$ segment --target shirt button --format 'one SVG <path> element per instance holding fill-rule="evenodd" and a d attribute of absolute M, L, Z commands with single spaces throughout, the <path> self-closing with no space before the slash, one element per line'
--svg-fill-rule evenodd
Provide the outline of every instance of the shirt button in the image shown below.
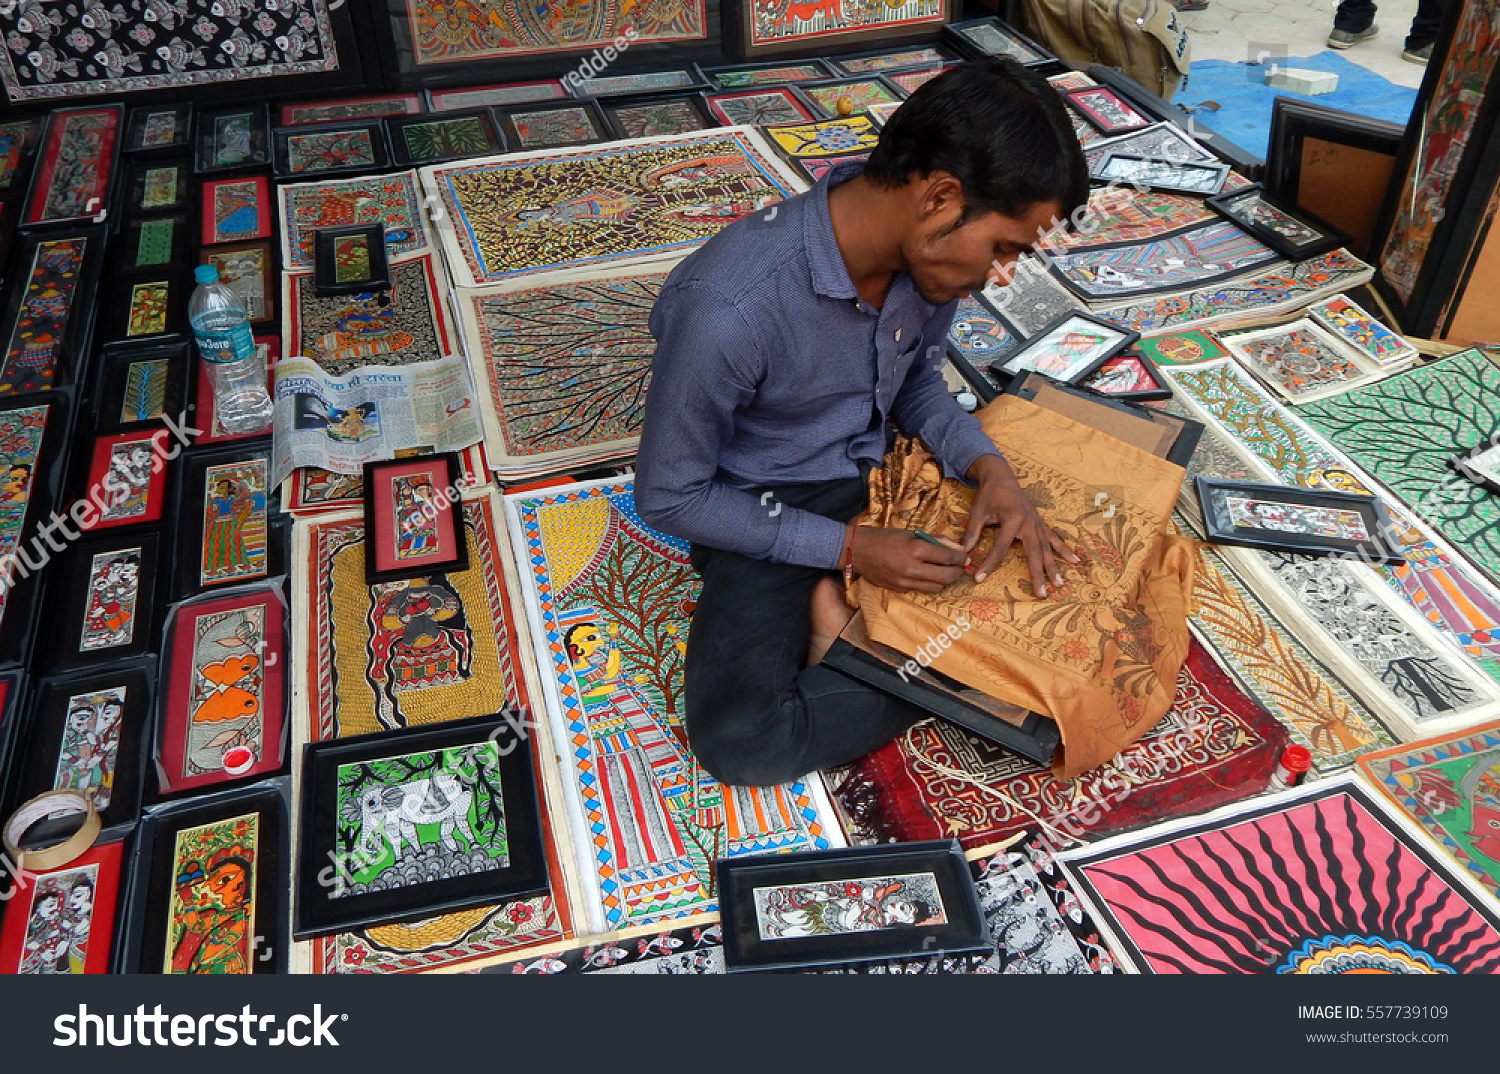
<path fill-rule="evenodd" d="M 902 338 L 903 331 L 901 328 L 897 328 L 894 334 L 894 338 L 895 342 L 899 343 Z"/>

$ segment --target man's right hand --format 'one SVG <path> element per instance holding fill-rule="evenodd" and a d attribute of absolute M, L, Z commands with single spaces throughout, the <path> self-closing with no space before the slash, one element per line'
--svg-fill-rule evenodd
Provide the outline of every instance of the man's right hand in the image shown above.
<path fill-rule="evenodd" d="M 913 590 L 936 593 L 963 577 L 966 555 L 959 544 L 945 540 L 942 548 L 914 536 L 909 530 L 856 526 L 852 552 L 853 571 L 873 584 L 898 591 Z"/>

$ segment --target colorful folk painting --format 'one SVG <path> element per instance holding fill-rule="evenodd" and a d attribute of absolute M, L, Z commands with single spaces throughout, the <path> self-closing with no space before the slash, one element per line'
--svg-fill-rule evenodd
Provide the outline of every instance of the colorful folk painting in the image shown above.
<path fill-rule="evenodd" d="M 1134 346 L 1158 365 L 1194 364 L 1228 357 L 1229 352 L 1220 344 L 1216 338 L 1201 330 L 1190 330 L 1169 335 L 1139 339 Z"/>
<path fill-rule="evenodd" d="M 1303 407 L 1302 417 L 1421 516 L 1493 579 L 1500 580 L 1500 504 L 1492 493 L 1459 477 L 1444 462 L 1486 441 L 1500 426 L 1500 369 L 1480 350 L 1470 350 Z"/>
<path fill-rule="evenodd" d="M 281 0 L 273 6 L 244 8 L 205 0 L 179 0 L 161 7 L 157 0 L 121 0 L 108 8 L 78 5 L 70 11 L 44 4 L 33 15 L 7 21 L 8 51 L 0 61 L 0 77 L 12 102 L 221 86 L 219 93 L 230 92 L 227 83 L 298 76 L 339 70 L 340 64 L 327 4 L 313 0 Z"/>
<path fill-rule="evenodd" d="M 908 95 L 913 94 L 919 88 L 944 72 L 947 68 L 939 65 L 929 68 L 891 72 L 886 75 L 887 79 L 900 87 Z"/>
<path fill-rule="evenodd" d="M 361 292 L 345 295 L 317 295 L 311 273 L 288 276 L 288 293 L 290 301 L 288 339 L 296 352 L 315 361 L 324 371 L 338 376 L 363 365 L 401 365 L 438 359 L 447 354 L 448 334 L 430 255 L 391 266 L 391 287 L 381 292 Z"/>
<path fill-rule="evenodd" d="M 155 420 L 163 414 L 170 373 L 170 360 L 165 358 L 144 360 L 131 363 L 126 373 L 119 416 L 120 424 L 126 424 Z"/>
<path fill-rule="evenodd" d="M 303 174 L 357 167 L 375 167 L 377 160 L 373 131 L 363 128 L 349 130 L 319 131 L 286 136 L 287 170 L 293 174 Z"/>
<path fill-rule="evenodd" d="M 353 283 L 369 279 L 371 275 L 371 252 L 368 238 L 360 234 L 340 236 L 334 245 L 334 265 L 335 281 L 339 283 Z"/>
<path fill-rule="evenodd" d="M 395 558 L 399 561 L 428 558 L 438 552 L 439 528 L 436 515 L 435 492 L 429 474 L 400 475 L 391 484 L 391 525 L 395 538 Z"/>
<path fill-rule="evenodd" d="M 1111 90 L 1103 87 L 1093 87 L 1067 93 L 1064 98 L 1104 132 L 1111 133 L 1136 129 L 1149 124 L 1150 120 L 1129 105 Z"/>
<path fill-rule="evenodd" d="M 632 4 L 623 0 L 599 0 L 579 7 L 552 0 L 527 5 L 513 0 L 460 0 L 456 4 L 440 5 L 428 0 L 405 0 L 413 51 L 412 62 L 421 67 L 548 54 L 564 51 L 617 47 L 620 40 L 637 43 L 695 42 L 708 35 L 704 0 L 677 0 L 661 4 Z"/>
<path fill-rule="evenodd" d="M 203 514 L 203 548 L 200 561 L 199 584 L 206 586 L 262 577 L 266 574 L 267 538 L 267 462 L 262 458 L 207 467 L 205 475 Z"/>
<path fill-rule="evenodd" d="M 1419 117 L 1413 115 L 1411 130 L 1423 132 L 1399 179 L 1392 175 L 1393 188 L 1410 192 L 1410 196 L 1401 199 L 1381 250 L 1379 270 L 1403 302 L 1411 299 L 1440 221 L 1451 210 L 1448 202 L 1500 56 L 1500 1 L 1476 0 L 1462 7 L 1442 59 L 1435 86 Z"/>
<path fill-rule="evenodd" d="M 163 974 L 252 974 L 254 967 L 254 936 L 259 883 L 258 868 L 260 814 L 252 813 L 176 832 L 172 864 L 173 882 L 166 911 L 167 941 L 162 970 Z"/>
<path fill-rule="evenodd" d="M 1093 189 L 1089 197 L 1088 212 L 1075 228 L 1055 232 L 1048 236 L 1049 244 L 1065 248 L 1072 248 L 1149 240 L 1177 230 L 1215 219 L 1201 198 L 1148 190 L 1141 193 L 1130 187 L 1106 186 Z"/>
<path fill-rule="evenodd" d="M 783 83 L 819 80 L 828 77 L 828 73 L 817 63 L 767 67 L 756 67 L 734 70 L 716 70 L 711 73 L 714 81 L 723 89 L 735 89 Z"/>
<path fill-rule="evenodd" d="M 815 184 L 831 171 L 845 163 L 855 163 L 862 162 L 868 159 L 869 154 L 851 154 L 839 157 L 807 158 L 799 159 L 796 163 L 798 168 Z"/>
<path fill-rule="evenodd" d="M 1128 353 L 1109 358 L 1098 371 L 1088 376 L 1082 383 L 1083 387 L 1108 394 L 1128 394 L 1162 389 L 1162 385 L 1158 384 L 1144 363 L 1138 358 Z"/>
<path fill-rule="evenodd" d="M 211 159 L 214 166 L 224 168 L 256 162 L 263 151 L 258 151 L 255 143 L 260 121 L 258 113 L 244 112 L 216 115 L 213 122 L 211 148 Z"/>
<path fill-rule="evenodd" d="M 144 174 L 140 204 L 142 210 L 152 210 L 173 207 L 178 201 L 179 165 L 166 165 L 147 169 Z"/>
<path fill-rule="evenodd" d="M 36 120 L 23 120 L 0 124 L 0 191 L 7 191 L 14 185 L 21 172 L 21 164 L 29 145 L 36 135 Z"/>
<path fill-rule="evenodd" d="M 998 311 L 1023 334 L 1029 337 L 1039 333 L 1059 319 L 1079 311 L 1079 304 L 1034 258 L 1023 258 L 1014 268 L 1008 282 L 989 282 L 981 293 L 988 304 Z"/>
<path fill-rule="evenodd" d="M 1364 541 L 1372 538 L 1362 514 L 1357 511 L 1313 506 L 1227 494 L 1227 490 L 1219 489 L 1214 491 L 1233 526 L 1350 541 Z"/>
<path fill-rule="evenodd" d="M 604 274 L 592 281 L 560 284 L 461 299 L 467 339 L 476 344 L 487 388 L 486 413 L 491 461 L 506 460 L 507 469 L 527 462 L 539 472 L 549 469 L 549 459 L 559 451 L 614 444 L 623 455 L 633 452 L 640 428 L 654 345 L 647 321 L 667 271 L 636 274 Z"/>
<path fill-rule="evenodd" d="M 803 92 L 819 106 L 825 116 L 836 116 L 866 109 L 876 104 L 899 103 L 901 97 L 879 82 L 871 81 L 838 83 L 826 85 L 808 85 L 802 88 Z M 841 113 L 841 103 L 847 101 L 850 107 Z"/>
<path fill-rule="evenodd" d="M 1250 369 L 1294 401 L 1318 393 L 1337 389 L 1347 383 L 1367 378 L 1366 371 L 1324 338 L 1317 330 L 1306 327 L 1290 327 L 1285 330 L 1222 336 L 1230 348 Z"/>
<path fill-rule="evenodd" d="M 25 223 L 34 224 L 82 218 L 101 212 L 107 205 L 122 112 L 118 106 L 54 112 L 38 154 L 38 172 L 24 218 Z M 0 59 L 0 73 L 5 63 Z"/>
<path fill-rule="evenodd" d="M 1095 138 L 1084 147 L 1085 160 L 1091 172 L 1109 152 L 1176 161 L 1202 161 L 1211 162 L 1217 160 L 1212 152 L 1200 144 L 1181 128 L 1172 123 L 1162 122 L 1133 132 L 1108 138 Z"/>
<path fill-rule="evenodd" d="M 422 112 L 421 97 L 414 95 L 395 96 L 286 104 L 281 106 L 280 120 L 282 127 L 347 120 L 378 118 Z"/>
<path fill-rule="evenodd" d="M 152 435 L 122 438 L 110 444 L 103 485 L 108 495 L 100 515 L 101 522 L 119 524 L 159 516 L 162 504 L 153 502 L 153 474 L 154 440 Z"/>
<path fill-rule="evenodd" d="M 1341 974 L 1348 973 L 1421 974 L 1495 973 L 1500 970 L 1500 914 L 1451 876 L 1428 842 L 1398 826 L 1361 785 L 1345 778 L 1182 822 L 1060 855 L 1082 895 L 1092 903 L 1139 971 L 1157 973 Z"/>
<path fill-rule="evenodd" d="M 74 790 L 89 798 L 97 812 L 109 808 L 113 790 L 127 688 L 119 685 L 99 692 L 71 696 L 67 701 L 65 719 L 53 784 L 54 788 Z"/>
<path fill-rule="evenodd" d="M 593 840 L 576 848 L 591 927 L 601 930 L 659 921 L 716 906 L 714 860 L 746 853 L 822 849 L 835 837 L 817 789 L 801 782 L 772 787 L 725 787 L 701 768 L 688 746 L 681 712 L 686 638 L 699 584 L 688 560 L 686 543 L 648 529 L 636 515 L 631 485 L 598 483 L 510 497 L 507 504 L 523 569 L 527 614 L 538 639 L 552 740 L 572 747 L 558 762 L 571 813 L 592 828 Z"/>
<path fill-rule="evenodd" d="M 171 284 L 168 280 L 152 280 L 132 284 L 126 318 L 125 334 L 129 339 L 163 334 L 167 331 Z"/>
<path fill-rule="evenodd" d="M 601 265 L 688 250 L 734 220 L 789 197 L 797 189 L 748 130 L 725 130 L 534 155 L 514 155 L 471 164 L 440 165 L 422 169 L 423 180 L 438 197 L 450 220 L 439 232 L 449 251 L 447 263 L 461 285 L 476 286 L 554 269 Z"/>
<path fill-rule="evenodd" d="M 510 119 L 521 147 L 529 149 L 571 145 L 596 140 L 604 136 L 591 112 L 581 107 L 563 107 L 554 109 L 541 109 L 511 114 Z"/>
<path fill-rule="evenodd" d="M 762 90 L 711 95 L 705 98 L 708 107 L 713 114 L 725 123 L 731 125 L 760 126 L 783 123 L 795 123 L 812 120 L 813 116 L 805 105 L 786 88 L 768 87 Z"/>
<path fill-rule="evenodd" d="M 1271 230 L 1292 246 L 1301 246 L 1314 243 L 1323 237 L 1320 232 L 1265 201 L 1258 191 L 1249 191 L 1238 196 L 1226 199 L 1224 203 L 1225 209 L 1244 221 Z"/>
<path fill-rule="evenodd" d="M 45 430 L 50 410 L 49 404 L 0 410 L 0 564 L 11 566 L 19 556 L 27 508 L 36 479 Z M 46 562 L 46 555 L 37 549 L 35 564 L 21 552 L 20 561 L 33 569 L 39 569 Z M 11 586 L 0 587 L 0 622 Z"/>
<path fill-rule="evenodd" d="M 89 251 L 90 238 L 79 237 L 39 242 L 35 247 L 21 302 L 0 368 L 0 395 L 42 390 L 51 387 L 58 377 L 65 336 L 72 318 L 75 293 L 85 256 Z"/>
<path fill-rule="evenodd" d="M 881 3 L 838 2 L 834 0 L 810 0 L 806 2 L 756 4 L 745 11 L 745 47 L 750 53 L 778 45 L 810 48 L 826 41 L 831 48 L 848 39 L 850 35 L 877 38 L 898 29 L 930 25 L 934 32 L 948 19 L 943 0 L 887 0 Z"/>
<path fill-rule="evenodd" d="M 1046 59 L 1045 55 L 1031 48 L 1009 33 L 998 22 L 987 21 L 972 25 L 955 27 L 955 31 L 975 46 L 990 55 L 1011 57 L 1024 64 L 1035 63 Z"/>
<path fill-rule="evenodd" d="M 1205 284 L 1276 259 L 1276 253 L 1227 221 L 1203 224 L 1169 236 L 1138 243 L 1065 252 L 1054 255 L 1052 269 L 1064 284 L 1087 301 L 1102 301 L 1164 290 L 1183 289 Z"/>
<path fill-rule="evenodd" d="M 266 243 L 251 243 L 231 248 L 204 250 L 202 254 L 204 263 L 212 265 L 217 269 L 219 281 L 240 297 L 245 304 L 249 321 L 267 320 L 275 315 L 274 300 L 269 292 L 270 281 L 275 278 L 270 246 Z"/>
<path fill-rule="evenodd" d="M 652 93 L 691 88 L 699 83 L 691 72 L 683 70 L 671 70 L 589 78 L 577 83 L 575 89 L 577 95 L 590 98 Z"/>
<path fill-rule="evenodd" d="M 348 865 L 347 873 L 338 870 L 329 897 L 337 899 L 505 869 L 510 863 L 506 813 L 500 770 L 499 745 L 492 739 L 473 745 L 339 765 L 336 778 L 337 852 Z"/>
<path fill-rule="evenodd" d="M 761 940 L 779 940 L 815 936 L 828 936 L 947 923 L 937 879 L 931 872 L 864 878 L 854 881 L 818 882 L 755 888 L 752 893 L 757 932 Z"/>
<path fill-rule="evenodd" d="M 177 109 L 168 111 L 154 112 L 147 115 L 140 133 L 140 148 L 157 148 L 170 145 L 178 138 Z"/>
<path fill-rule="evenodd" d="M 1125 338 L 1116 330 L 1081 317 L 1073 317 L 1040 336 L 1028 341 L 1015 353 L 1004 360 L 1003 369 L 1008 374 L 1030 371 L 1036 371 L 1063 382 L 1069 382 L 1077 377 Z"/>
<path fill-rule="evenodd" d="M 901 69 L 944 63 L 947 58 L 935 48 L 915 48 L 871 56 L 838 59 L 834 61 L 841 70 L 852 75 L 878 74 Z"/>
<path fill-rule="evenodd" d="M 429 160 L 447 157 L 471 156 L 496 151 L 500 148 L 489 127 L 481 117 L 474 115 L 404 124 L 397 128 L 407 158 L 415 160 Z"/>
<path fill-rule="evenodd" d="M 173 258 L 177 223 L 175 218 L 168 217 L 160 219 L 141 221 L 136 228 L 137 240 L 134 261 L 135 267 L 140 268 L 169 264 Z"/>
<path fill-rule="evenodd" d="M 206 184 L 205 229 L 204 241 L 213 244 L 241 241 L 265 237 L 269 233 L 266 204 L 267 185 L 264 179 L 227 180 Z"/>
<path fill-rule="evenodd" d="M 428 246 L 415 172 L 407 171 L 387 175 L 297 184 L 278 184 L 277 191 L 280 207 L 282 258 L 287 271 L 310 270 L 314 267 L 313 232 L 319 229 L 350 225 L 382 223 L 385 228 L 388 254 L 393 259 Z"/>
<path fill-rule="evenodd" d="M 638 138 L 691 132 L 711 126 L 688 99 L 681 99 L 644 104 L 609 108 L 609 112 L 626 138 Z"/>
<path fill-rule="evenodd" d="M 1319 324 L 1328 329 L 1375 361 L 1381 363 L 1395 362 L 1416 355 L 1414 349 L 1396 334 L 1385 327 L 1357 305 L 1340 295 L 1315 304 L 1308 308 L 1308 314 Z"/>
<path fill-rule="evenodd" d="M 817 121 L 810 123 L 767 127 L 765 133 L 783 152 L 795 158 L 818 157 L 873 151 L 879 140 L 879 131 L 868 116 L 858 114 L 842 118 Z"/>
<path fill-rule="evenodd" d="M 1500 724 L 1490 724 L 1457 734 L 1397 747 L 1360 758 L 1359 767 L 1404 814 L 1418 824 L 1467 874 L 1493 894 L 1500 894 Z"/>
<path fill-rule="evenodd" d="M 142 563 L 142 548 L 135 547 L 96 554 L 92 557 L 87 585 L 87 597 L 78 646 L 79 651 L 94 652 L 131 644 L 134 637 L 136 621 L 136 607 L 139 599 Z"/>
<path fill-rule="evenodd" d="M 94 941 L 95 897 L 99 882 L 99 863 L 90 863 L 56 871 L 37 877 L 31 886 L 29 908 L 21 958 L 15 972 L 19 974 L 83 974 L 88 966 L 91 943 L 99 942 L 107 947 L 110 939 L 107 934 Z"/>
<path fill-rule="evenodd" d="M 248 751 L 233 768 L 252 766 L 264 756 L 264 709 L 266 699 L 263 644 L 266 636 L 266 604 L 248 604 L 242 607 L 191 614 L 186 624 L 192 631 L 192 687 L 188 705 L 180 775 L 184 778 L 224 772 L 231 751 Z"/>
<path fill-rule="evenodd" d="M 976 296 L 968 296 L 960 299 L 948 335 L 948 344 L 979 371 L 986 371 L 994 361 L 1013 353 L 1023 342 L 1018 333 Z"/>

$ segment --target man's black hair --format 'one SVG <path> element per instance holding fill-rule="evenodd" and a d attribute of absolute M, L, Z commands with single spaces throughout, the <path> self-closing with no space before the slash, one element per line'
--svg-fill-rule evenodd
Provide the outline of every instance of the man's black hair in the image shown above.
<path fill-rule="evenodd" d="M 1089 181 L 1086 161 L 1059 93 L 1040 76 L 1005 56 L 963 63 L 921 86 L 889 119 L 863 173 L 875 185 L 894 189 L 915 175 L 921 179 L 941 170 L 959 179 L 966 203 L 959 225 L 987 210 L 1018 218 L 1039 202 L 1058 201 L 1063 221 L 1088 201 Z"/>

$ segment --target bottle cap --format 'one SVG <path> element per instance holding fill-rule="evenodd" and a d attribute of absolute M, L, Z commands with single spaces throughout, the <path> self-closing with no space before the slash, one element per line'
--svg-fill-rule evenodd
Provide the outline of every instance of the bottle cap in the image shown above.
<path fill-rule="evenodd" d="M 1280 758 L 1280 764 L 1289 773 L 1294 776 L 1310 771 L 1312 764 L 1311 752 L 1306 748 L 1298 745 L 1293 745 L 1286 748 Z"/>
<path fill-rule="evenodd" d="M 209 264 L 204 264 L 196 267 L 194 271 L 194 278 L 197 283 L 203 285 L 210 285 L 218 282 L 218 275 L 216 266 Z"/>
<path fill-rule="evenodd" d="M 972 412 L 976 410 L 978 405 L 978 399 L 974 394 L 966 391 L 962 391 L 955 396 L 955 400 L 958 406 L 965 412 Z"/>

